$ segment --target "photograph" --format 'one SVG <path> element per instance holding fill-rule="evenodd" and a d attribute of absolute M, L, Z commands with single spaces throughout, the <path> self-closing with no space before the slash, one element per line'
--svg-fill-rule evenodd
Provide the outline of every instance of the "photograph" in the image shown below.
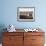
<path fill-rule="evenodd" d="M 24 22 L 28 21 L 27 22 L 29 21 L 30 22 L 35 20 L 35 8 L 33 7 L 18 7 L 17 12 L 17 20 L 20 21 L 26 21 Z"/>

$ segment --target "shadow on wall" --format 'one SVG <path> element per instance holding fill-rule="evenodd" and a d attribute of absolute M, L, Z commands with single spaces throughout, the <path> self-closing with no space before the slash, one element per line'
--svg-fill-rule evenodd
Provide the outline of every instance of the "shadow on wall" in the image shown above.
<path fill-rule="evenodd" d="M 4 28 L 6 28 L 4 24 L 0 24 L 0 43 L 2 43 L 2 38 L 3 34 L 1 34 L 7 30 L 4 30 Z"/>

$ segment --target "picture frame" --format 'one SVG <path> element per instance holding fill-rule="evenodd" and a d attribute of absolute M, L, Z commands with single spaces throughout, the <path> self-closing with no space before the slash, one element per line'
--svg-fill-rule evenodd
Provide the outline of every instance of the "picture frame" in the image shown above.
<path fill-rule="evenodd" d="M 34 22 L 35 20 L 35 7 L 18 7 L 17 10 L 17 21 L 28 22 Z"/>

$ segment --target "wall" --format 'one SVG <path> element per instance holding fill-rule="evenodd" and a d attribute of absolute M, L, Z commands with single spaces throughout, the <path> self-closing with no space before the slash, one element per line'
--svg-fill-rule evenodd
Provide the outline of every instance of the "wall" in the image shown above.
<path fill-rule="evenodd" d="M 12 24 L 17 28 L 28 28 L 31 27 L 29 28 L 34 27 L 39 27 L 40 26 L 46 28 L 46 7 L 45 3 L 46 5 L 46 0 L 1 0 L 1 9 L 0 22 L 0 26 L 2 24 L 6 26 L 10 24 Z M 23 7 L 24 6 L 31 7 L 35 7 L 35 22 L 18 22 L 17 19 L 17 7 Z"/>

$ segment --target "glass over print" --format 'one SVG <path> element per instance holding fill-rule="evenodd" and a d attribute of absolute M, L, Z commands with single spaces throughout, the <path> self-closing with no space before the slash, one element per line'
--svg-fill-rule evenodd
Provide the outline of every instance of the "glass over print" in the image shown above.
<path fill-rule="evenodd" d="M 18 7 L 17 12 L 17 20 L 20 21 L 29 21 L 30 22 L 35 20 L 35 8 L 33 7 Z"/>

